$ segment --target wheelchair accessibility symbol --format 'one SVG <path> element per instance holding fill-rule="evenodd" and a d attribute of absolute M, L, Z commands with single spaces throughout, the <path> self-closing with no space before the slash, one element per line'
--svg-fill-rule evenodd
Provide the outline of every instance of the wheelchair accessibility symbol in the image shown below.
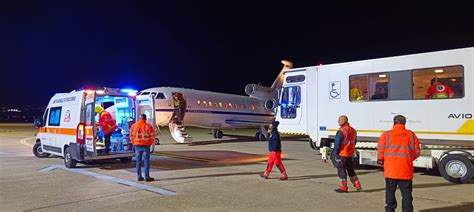
<path fill-rule="evenodd" d="M 332 99 L 340 99 L 341 97 L 341 90 L 340 81 L 336 81 L 332 82 L 329 82 L 329 98 Z"/>

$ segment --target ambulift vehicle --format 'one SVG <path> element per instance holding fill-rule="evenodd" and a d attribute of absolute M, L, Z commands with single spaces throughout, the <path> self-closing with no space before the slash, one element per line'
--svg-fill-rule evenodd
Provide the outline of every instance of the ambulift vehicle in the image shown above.
<path fill-rule="evenodd" d="M 421 143 L 421 156 L 414 161 L 414 166 L 429 169 L 438 169 L 441 175 L 449 181 L 459 183 L 469 182 L 473 176 L 474 144 L 474 48 L 467 48 L 410 55 L 290 69 L 285 71 L 283 85 L 278 94 L 278 98 L 266 102 L 267 109 L 275 109 L 276 119 L 280 122 L 279 129 L 283 133 L 309 135 L 311 147 L 320 151 L 324 159 L 328 159 L 338 126 L 337 122 L 339 115 L 347 115 L 352 126 L 357 130 L 356 159 L 359 164 L 368 165 L 377 165 L 377 141 L 383 132 L 392 128 L 394 116 L 400 114 L 407 118 L 407 128 L 415 132 Z M 445 88 L 452 91 L 447 95 L 435 98 L 428 94 L 434 85 L 438 92 L 442 94 Z"/>
<path fill-rule="evenodd" d="M 130 162 L 134 154 L 130 140 L 130 130 L 131 124 L 135 123 L 140 113 L 146 113 L 148 116 L 147 122 L 153 125 L 157 136 L 159 131 L 155 124 L 154 118 L 154 113 L 151 113 L 147 110 L 154 110 L 154 105 L 152 100 L 146 100 L 153 96 L 140 96 L 140 101 L 135 98 L 136 92 L 124 89 L 105 88 L 102 90 L 75 90 L 69 93 L 60 93 L 53 96 L 50 100 L 43 117 L 35 120 L 35 127 L 39 128 L 36 138 L 36 142 L 33 148 L 34 155 L 39 158 L 47 157 L 50 155 L 56 155 L 64 158 L 65 167 L 72 168 L 76 167 L 77 162 L 95 161 L 105 159 L 120 159 L 121 162 L 126 163 Z M 106 154 L 103 134 L 101 128 L 97 123 L 100 115 L 95 112 L 95 106 L 101 106 L 112 115 L 118 127 L 111 135 L 110 152 Z M 154 152 L 154 145 L 152 145 L 151 152 Z M 155 144 L 159 142 L 155 136 Z"/>

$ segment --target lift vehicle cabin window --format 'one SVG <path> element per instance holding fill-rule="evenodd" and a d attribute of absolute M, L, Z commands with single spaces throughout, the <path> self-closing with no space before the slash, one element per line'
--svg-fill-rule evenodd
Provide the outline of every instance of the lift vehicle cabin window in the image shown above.
<path fill-rule="evenodd" d="M 50 112 L 48 124 L 50 126 L 60 126 L 60 122 L 61 112 L 62 107 L 55 107 L 50 109 Z"/>
<path fill-rule="evenodd" d="M 457 66 L 439 67 L 422 69 L 418 69 L 413 71 L 413 99 L 438 99 L 461 98 L 464 96 L 464 85 L 463 66 Z"/>
<path fill-rule="evenodd" d="M 156 99 L 165 99 L 165 97 L 163 93 L 159 93 L 156 95 Z"/>
<path fill-rule="evenodd" d="M 350 101 L 377 101 L 384 100 L 388 99 L 389 93 L 388 83 L 389 79 L 389 73 L 375 73 L 371 74 L 354 75 L 349 77 L 350 86 L 349 87 L 349 97 Z"/>
<path fill-rule="evenodd" d="M 292 87 L 287 87 L 283 88 L 283 91 L 281 99 L 280 114 L 281 118 L 286 119 L 293 119 L 297 117 L 297 108 L 300 107 L 301 99 L 301 90 L 300 86 L 290 86 Z"/>

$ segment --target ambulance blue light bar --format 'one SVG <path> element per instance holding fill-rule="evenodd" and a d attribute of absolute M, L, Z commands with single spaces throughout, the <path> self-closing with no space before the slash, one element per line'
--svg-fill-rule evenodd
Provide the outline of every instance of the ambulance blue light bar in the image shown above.
<path fill-rule="evenodd" d="M 120 92 L 131 94 L 136 94 L 138 91 L 134 89 L 125 88 L 120 90 L 122 91 Z"/>

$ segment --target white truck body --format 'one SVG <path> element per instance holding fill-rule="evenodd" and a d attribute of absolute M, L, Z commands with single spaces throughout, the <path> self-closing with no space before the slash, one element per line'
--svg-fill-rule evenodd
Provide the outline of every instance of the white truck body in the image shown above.
<path fill-rule="evenodd" d="M 348 115 L 350 124 L 357 130 L 358 142 L 356 147 L 358 151 L 357 156 L 361 164 L 376 164 L 377 155 L 375 150 L 379 137 L 383 132 L 392 128 L 394 115 L 403 114 L 407 119 L 406 127 L 415 132 L 419 139 L 423 149 L 423 155 L 414 163 L 416 167 L 433 168 L 440 164 L 442 158 L 449 154 L 454 154 L 454 150 L 472 160 L 474 145 L 474 122 L 473 118 L 474 108 L 474 48 L 459 49 L 402 56 L 290 69 L 286 71 L 283 85 L 279 92 L 278 105 L 275 109 L 276 118 L 280 123 L 279 130 L 284 134 L 297 134 L 306 135 L 310 137 L 312 147 L 322 149 L 323 157 L 327 157 L 331 143 L 339 127 L 337 122 L 339 115 Z M 425 97 L 426 90 L 431 86 L 432 80 L 442 82 L 451 87 L 455 94 L 451 98 L 435 99 Z M 355 86 L 362 95 L 360 100 L 351 99 L 350 92 Z M 384 99 L 376 98 L 383 86 L 389 93 Z M 472 173 L 472 164 L 468 164 L 466 168 L 460 172 Z"/>

